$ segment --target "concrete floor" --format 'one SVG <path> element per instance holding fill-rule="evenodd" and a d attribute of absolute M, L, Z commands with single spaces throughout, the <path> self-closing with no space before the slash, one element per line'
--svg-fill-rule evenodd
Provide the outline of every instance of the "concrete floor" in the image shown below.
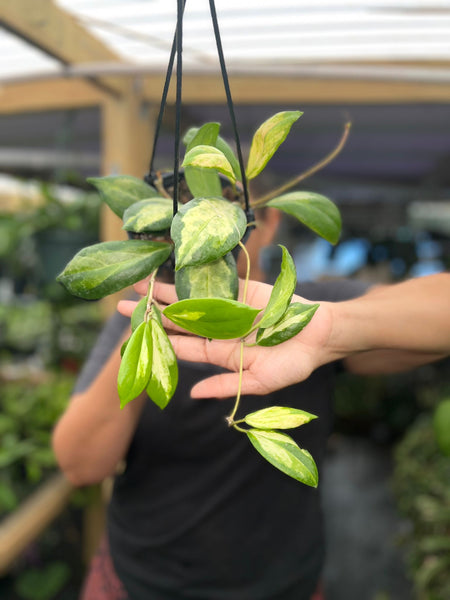
<path fill-rule="evenodd" d="M 331 439 L 328 457 L 322 472 L 322 493 L 328 544 L 326 565 L 324 574 L 325 600 L 412 600 L 414 596 L 411 586 L 406 577 L 403 556 L 397 540 L 407 525 L 397 514 L 389 484 L 391 471 L 391 460 L 389 450 L 364 439 L 336 435 Z"/>

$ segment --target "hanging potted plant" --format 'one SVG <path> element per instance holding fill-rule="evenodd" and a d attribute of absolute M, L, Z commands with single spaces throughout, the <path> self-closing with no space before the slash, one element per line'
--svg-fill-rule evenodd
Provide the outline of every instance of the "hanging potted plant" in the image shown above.
<path fill-rule="evenodd" d="M 131 320 L 132 334 L 122 349 L 122 359 L 118 377 L 118 391 L 122 407 L 144 392 L 163 410 L 174 394 L 179 379 L 176 357 L 162 323 L 162 315 L 187 331 L 211 339 L 241 339 L 241 356 L 247 344 L 270 346 L 282 343 L 299 333 L 311 320 L 319 305 L 291 302 L 297 281 L 294 262 L 287 249 L 282 245 L 281 269 L 266 307 L 262 311 L 245 303 L 250 261 L 243 239 L 256 224 L 252 216 L 253 208 L 272 207 L 290 215 L 333 244 L 339 239 L 341 223 L 339 211 L 329 199 L 317 193 L 291 190 L 299 181 L 331 160 L 344 144 L 348 131 L 348 126 L 337 148 L 323 161 L 307 172 L 261 198 L 251 199 L 247 208 L 239 183 L 243 178 L 240 162 L 230 147 L 219 134 L 219 123 L 208 123 L 197 129 L 189 129 L 184 139 L 186 150 L 182 166 L 184 170 L 178 209 L 174 215 L 170 191 L 178 177 L 155 175 L 151 184 L 127 175 L 89 179 L 110 209 L 123 220 L 123 228 L 139 239 L 105 242 L 84 248 L 68 264 L 58 279 L 72 294 L 88 299 L 98 299 L 116 292 L 150 276 L 147 296 L 138 303 Z M 310 486 L 317 486 L 318 476 L 314 460 L 307 450 L 301 449 L 284 431 L 307 423 L 316 416 L 298 409 L 276 406 L 257 411 L 236 419 L 241 389 L 236 389 L 236 404 L 227 419 L 229 425 L 245 435 L 261 455 L 284 473 Z M 253 179 L 261 173 L 302 113 L 298 111 L 284 111 L 276 114 L 263 123 L 254 134 L 244 175 L 244 181 Z M 159 271 L 173 268 L 178 302 L 161 309 L 153 296 L 154 283 Z M 238 299 L 238 278 L 234 253 L 238 249 L 246 255 L 247 271 L 242 298 Z"/>

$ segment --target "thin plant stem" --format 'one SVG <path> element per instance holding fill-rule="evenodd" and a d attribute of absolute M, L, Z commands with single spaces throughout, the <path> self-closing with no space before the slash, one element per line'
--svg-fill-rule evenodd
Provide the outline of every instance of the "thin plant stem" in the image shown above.
<path fill-rule="evenodd" d="M 160 171 L 157 172 L 157 177 L 154 182 L 154 186 L 161 195 L 161 196 L 172 199 L 170 195 L 167 191 L 164 186 L 163 179 Z"/>
<path fill-rule="evenodd" d="M 239 240 L 239 245 L 245 255 L 246 259 L 246 274 L 244 283 L 243 300 L 243 304 L 244 302 L 245 304 L 247 295 L 249 278 L 250 278 L 250 258 L 247 250 L 244 244 L 240 241 Z"/>
<path fill-rule="evenodd" d="M 351 123 L 347 122 L 344 127 L 344 131 L 338 144 L 335 149 L 324 158 L 310 168 L 280 187 L 270 192 L 266 195 L 258 199 L 251 203 L 252 208 L 257 208 L 263 206 L 272 199 L 286 192 L 294 186 L 323 168 L 328 164 L 340 153 L 346 142 L 351 128 Z"/>
<path fill-rule="evenodd" d="M 231 413 L 227 418 L 229 425 L 232 425 L 237 429 L 242 431 L 242 429 L 236 426 L 233 420 L 239 406 L 241 394 L 243 371 L 244 349 L 244 341 L 241 339 L 240 346 L 239 378 L 238 387 L 235 404 Z M 246 273 L 244 285 L 243 298 L 243 303 L 245 303 L 247 295 L 249 278 L 250 276 L 250 258 L 248 252 L 243 243 L 239 240 L 239 245 L 244 253 L 246 258 Z"/>
<path fill-rule="evenodd" d="M 247 430 L 236 425 L 235 421 L 232 425 L 234 429 L 236 429 L 238 431 L 245 433 L 247 433 Z"/>
<path fill-rule="evenodd" d="M 239 376 L 238 387 L 235 404 L 231 413 L 227 418 L 229 425 L 235 426 L 234 421 L 234 416 L 235 416 L 239 406 L 241 395 L 243 369 L 244 347 L 244 343 L 245 342 L 241 341 L 240 346 L 240 355 L 239 372 Z"/>

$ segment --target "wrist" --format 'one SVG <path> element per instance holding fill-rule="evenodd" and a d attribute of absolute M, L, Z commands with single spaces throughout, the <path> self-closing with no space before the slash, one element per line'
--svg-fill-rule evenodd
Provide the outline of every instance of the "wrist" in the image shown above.
<path fill-rule="evenodd" d="M 360 311 L 357 304 L 351 300 L 341 302 L 329 303 L 330 309 L 332 315 L 331 328 L 328 345 L 328 351 L 333 360 L 343 359 L 356 353 L 366 351 L 371 349 L 368 332 L 370 325 L 367 314 Z"/>

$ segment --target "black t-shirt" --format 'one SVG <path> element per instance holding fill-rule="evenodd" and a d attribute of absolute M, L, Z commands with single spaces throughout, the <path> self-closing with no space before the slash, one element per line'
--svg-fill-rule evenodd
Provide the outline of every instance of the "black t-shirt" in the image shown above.
<path fill-rule="evenodd" d="M 309 600 L 316 586 L 323 560 L 324 548 L 319 491 L 306 486 L 281 473 L 262 458 L 251 445 L 246 435 L 228 427 L 224 417 L 231 412 L 234 400 L 191 400 L 189 392 L 194 383 L 212 373 L 214 367 L 181 362 L 178 389 L 164 412 L 149 400 L 144 408 L 126 458 L 126 470 L 116 478 L 108 513 L 108 533 L 112 557 L 117 572 L 132 600 Z M 320 470 L 327 438 L 332 426 L 332 396 L 335 366 L 331 364 L 320 368 L 306 381 L 266 396 L 243 396 L 240 406 L 240 415 L 273 405 L 299 407 L 320 417 L 305 426 L 288 431 L 299 445 L 311 452 Z M 117 342 L 128 320 L 117 314 L 108 323 L 80 377 L 75 391 L 80 391 L 88 386 Z M 367 287 L 360 282 L 342 281 L 303 285 L 296 292 L 311 300 L 337 301 L 360 295 Z"/>

